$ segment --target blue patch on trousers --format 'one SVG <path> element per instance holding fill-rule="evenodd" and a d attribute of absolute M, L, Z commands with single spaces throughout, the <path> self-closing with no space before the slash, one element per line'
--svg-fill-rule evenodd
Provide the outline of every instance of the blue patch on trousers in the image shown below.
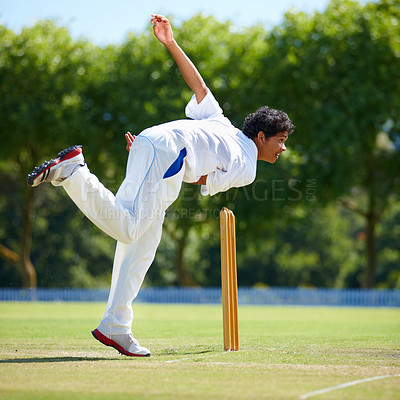
<path fill-rule="evenodd" d="M 186 157 L 187 153 L 186 148 L 183 148 L 180 152 L 177 158 L 171 165 L 166 172 L 163 177 L 163 179 L 171 177 L 178 173 L 181 169 L 183 165 L 184 159 Z"/>

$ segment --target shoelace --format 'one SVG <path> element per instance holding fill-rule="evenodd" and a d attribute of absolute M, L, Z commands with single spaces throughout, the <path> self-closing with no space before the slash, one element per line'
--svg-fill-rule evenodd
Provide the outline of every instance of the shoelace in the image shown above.
<path fill-rule="evenodd" d="M 131 341 L 132 344 L 132 342 L 134 343 L 138 346 L 139 346 L 139 342 L 134 338 L 132 334 L 129 334 L 129 337 Z"/>

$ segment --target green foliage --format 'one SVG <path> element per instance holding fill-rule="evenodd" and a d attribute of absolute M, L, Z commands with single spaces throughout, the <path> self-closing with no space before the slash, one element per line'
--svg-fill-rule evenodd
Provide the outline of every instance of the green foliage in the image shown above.
<path fill-rule="evenodd" d="M 324 190 L 320 197 L 328 200 L 335 196 L 346 193 L 356 185 L 366 190 L 373 183 L 377 201 L 384 202 L 388 194 L 393 192 L 393 183 L 385 185 L 399 176 L 398 151 L 394 151 L 392 138 L 390 151 L 377 147 L 377 136 L 383 129 L 384 124 L 390 120 L 398 135 L 400 128 L 399 112 L 400 100 L 400 84 L 396 76 L 400 66 L 399 45 L 395 39 L 400 33 L 398 21 L 399 6 L 392 2 L 393 7 L 384 7 L 385 2 L 371 3 L 364 6 L 352 1 L 332 1 L 324 13 L 311 16 L 300 13 L 288 13 L 282 26 L 276 28 L 271 34 L 269 40 L 273 49 L 265 58 L 265 64 L 275 64 L 276 68 L 271 73 L 272 95 L 281 97 L 296 122 L 297 130 L 305 133 L 292 141 L 295 148 L 303 157 L 302 173 L 308 176 L 317 176 Z M 381 184 L 370 181 L 372 174 Z"/>
<path fill-rule="evenodd" d="M 219 210 L 226 205 L 236 214 L 239 280 L 242 285 L 298 285 L 351 287 L 363 285 L 366 248 L 371 247 L 367 221 L 373 224 L 378 260 L 376 274 L 378 287 L 399 287 L 398 209 L 400 186 L 400 119 L 400 82 L 398 78 L 400 67 L 400 4 L 396 1 L 384 0 L 362 4 L 347 0 L 333 0 L 324 12 L 311 15 L 289 10 L 282 24 L 267 33 L 261 25 L 239 30 L 230 22 L 221 23 L 214 18 L 200 14 L 174 27 L 175 37 L 197 67 L 229 118 L 239 129 L 246 115 L 264 104 L 287 111 L 296 126 L 295 134 L 289 138 L 287 152 L 275 165 L 259 164 L 257 178 L 253 185 L 206 198 L 199 195 L 199 188 L 184 184 L 180 198 L 168 209 L 163 238 L 154 263 L 145 281 L 147 285 L 219 285 Z M 127 156 L 123 134 L 128 130 L 136 135 L 149 126 L 184 117 L 184 108 L 191 95 L 170 55 L 153 36 L 150 28 L 140 35 L 132 33 L 118 46 L 98 47 L 87 41 L 73 41 L 67 29 L 49 21 L 42 21 L 18 34 L 0 25 L 0 179 L 0 243 L 18 254 L 23 246 L 21 237 L 26 225 L 24 210 L 28 209 L 26 175 L 35 165 L 71 144 L 82 144 L 88 166 L 111 191 L 116 192 L 124 176 Z M 31 254 L 40 286 L 108 286 L 115 244 L 82 217 L 62 191 L 41 186 L 34 190 L 35 208 Z M 0 286 L 20 286 L 21 280 L 12 262 L 0 259 Z M 338 206 L 337 199 L 355 214 Z"/>
<path fill-rule="evenodd" d="M 31 28 L 23 29 L 20 35 L 11 35 L 4 28 L 1 32 L 1 63 L 2 67 L 0 71 L 1 87 L 0 91 L 2 100 L 0 107 L 0 111 L 3 117 L 0 123 L 1 135 L 4 140 L 0 152 L 1 156 L 19 160 L 26 167 L 48 155 L 50 149 L 54 151 L 54 146 L 63 146 L 66 142 L 66 138 L 70 139 L 81 125 L 82 121 L 77 112 L 82 105 L 81 90 L 84 83 L 83 75 L 88 63 L 87 54 L 91 47 L 89 43 L 74 43 L 66 29 L 57 27 L 51 21 L 44 21 Z"/>
<path fill-rule="evenodd" d="M 379 282 L 378 286 L 382 288 L 400 288 L 400 270 L 399 266 L 400 254 L 400 243 L 399 239 L 400 235 L 400 203 L 392 201 L 389 208 L 385 214 L 380 227 L 377 245 L 381 261 L 377 273 Z"/>

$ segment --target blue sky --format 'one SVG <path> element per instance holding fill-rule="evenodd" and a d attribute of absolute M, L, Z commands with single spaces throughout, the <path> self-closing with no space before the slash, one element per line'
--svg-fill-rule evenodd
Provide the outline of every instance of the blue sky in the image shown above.
<path fill-rule="evenodd" d="M 17 32 L 24 26 L 31 25 L 39 19 L 52 18 L 60 25 L 67 26 L 74 38 L 85 37 L 100 45 L 122 42 L 128 31 L 141 32 L 148 27 L 151 13 L 158 13 L 166 15 L 173 15 L 177 24 L 187 19 L 200 11 L 207 15 L 212 15 L 222 22 L 229 19 L 239 26 L 250 26 L 260 22 L 268 29 L 281 22 L 285 12 L 291 7 L 311 13 L 315 10 L 323 11 L 330 0 L 201 0 L 197 1 L 183 0 L 156 0 L 146 1 L 122 0 L 0 0 L 0 23 Z"/>

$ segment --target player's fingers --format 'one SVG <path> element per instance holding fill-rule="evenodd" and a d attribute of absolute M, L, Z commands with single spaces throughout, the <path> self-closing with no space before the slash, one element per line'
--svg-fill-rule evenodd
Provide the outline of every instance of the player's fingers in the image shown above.
<path fill-rule="evenodd" d="M 134 139 L 134 138 L 130 132 L 127 132 L 125 135 L 126 140 L 128 144 L 132 144 L 132 143 Z"/>
<path fill-rule="evenodd" d="M 133 141 L 130 139 L 128 135 L 125 135 L 126 140 L 127 144 L 126 147 L 129 152 L 130 146 L 131 146 Z"/>
<path fill-rule="evenodd" d="M 163 22 L 169 22 L 168 20 L 165 16 L 157 14 L 152 14 L 152 23 Z"/>
<path fill-rule="evenodd" d="M 129 152 L 130 151 L 130 147 L 132 143 L 131 143 L 127 134 L 125 134 L 126 142 L 127 142 L 126 146 L 126 150 Z"/>

